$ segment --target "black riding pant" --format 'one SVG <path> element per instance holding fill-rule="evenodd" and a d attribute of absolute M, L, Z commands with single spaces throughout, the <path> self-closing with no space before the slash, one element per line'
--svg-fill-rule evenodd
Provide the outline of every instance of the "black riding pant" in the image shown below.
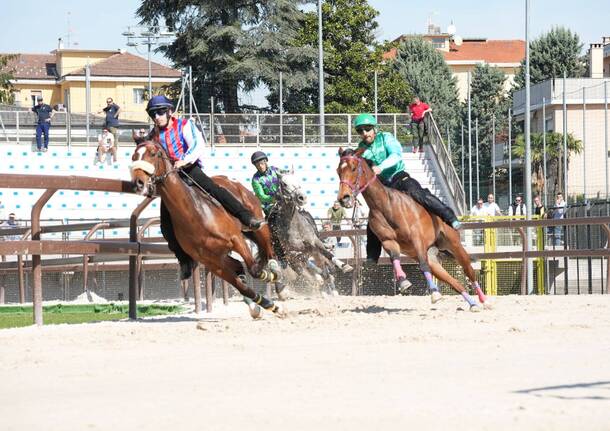
<path fill-rule="evenodd" d="M 210 177 L 206 175 L 198 165 L 192 165 L 183 169 L 194 181 L 213 197 L 232 215 L 239 219 L 241 223 L 248 225 L 252 217 L 252 213 L 247 209 L 229 192 L 225 189 L 217 185 Z M 173 251 L 180 262 L 186 262 L 190 257 L 179 245 L 175 235 L 169 211 L 162 201 L 161 203 L 160 218 L 161 231 L 168 244 L 171 251 Z"/>
<path fill-rule="evenodd" d="M 385 185 L 391 188 L 402 191 L 408 194 L 428 211 L 440 217 L 446 223 L 451 226 L 453 222 L 458 220 L 453 210 L 446 205 L 435 196 L 427 189 L 422 188 L 418 181 L 414 179 L 407 173 L 403 171 L 396 174 L 390 183 L 385 183 Z M 367 225 L 367 259 L 377 261 L 381 253 L 381 243 Z"/>

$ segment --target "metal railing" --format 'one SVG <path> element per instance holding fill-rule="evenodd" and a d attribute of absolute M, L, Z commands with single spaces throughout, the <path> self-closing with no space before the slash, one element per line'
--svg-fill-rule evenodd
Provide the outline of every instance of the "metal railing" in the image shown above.
<path fill-rule="evenodd" d="M 211 145 L 233 145 L 256 146 L 268 145 L 289 146 L 311 146 L 320 145 L 320 116 L 316 114 L 207 114 L 191 115 Z M 58 143 L 67 143 L 69 137 L 72 142 L 97 145 L 97 137 L 104 125 L 105 117 L 98 115 L 89 115 L 89 134 L 87 135 L 87 116 L 81 113 L 57 112 L 52 120 L 50 134 L 51 140 Z M 0 111 L 0 141 L 31 144 L 35 138 L 36 116 L 32 111 Z M 324 145 L 348 146 L 356 144 L 358 137 L 353 132 L 353 114 L 325 114 L 325 128 Z M 379 114 L 378 119 L 380 130 L 393 133 L 404 144 L 411 143 L 412 137 L 409 125 L 410 115 L 405 113 Z M 121 137 L 125 136 L 131 138 L 131 129 L 150 128 L 148 121 L 128 121 L 121 118 Z"/>
<path fill-rule="evenodd" d="M 454 200 L 459 214 L 464 214 L 466 210 L 465 191 L 454 165 L 453 165 L 451 157 L 444 143 L 439 130 L 432 114 L 427 114 L 424 120 L 426 124 L 429 142 L 438 163 L 441 172 L 449 189 L 450 193 Z"/>

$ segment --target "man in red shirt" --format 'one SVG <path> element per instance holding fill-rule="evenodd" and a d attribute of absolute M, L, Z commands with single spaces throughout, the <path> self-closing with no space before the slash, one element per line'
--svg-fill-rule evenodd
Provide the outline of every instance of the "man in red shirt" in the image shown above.
<path fill-rule="evenodd" d="M 425 114 L 432 111 L 429 105 L 421 101 L 416 95 L 413 99 L 413 103 L 409 107 L 411 114 L 411 128 L 415 130 L 418 138 L 418 142 L 419 152 L 423 152 L 423 140 L 424 136 L 427 132 L 424 120 Z M 413 153 L 417 152 L 416 146 L 414 144 L 413 149 Z"/>

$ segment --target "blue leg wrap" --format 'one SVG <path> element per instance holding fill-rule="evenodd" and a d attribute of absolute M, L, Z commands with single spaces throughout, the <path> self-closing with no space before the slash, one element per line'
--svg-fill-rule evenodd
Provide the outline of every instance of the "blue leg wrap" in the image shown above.
<path fill-rule="evenodd" d="M 436 285 L 433 280 L 433 277 L 431 273 L 425 270 L 424 275 L 427 281 L 430 291 L 439 291 L 438 287 Z"/>
<path fill-rule="evenodd" d="M 465 291 L 461 293 L 461 294 L 466 301 L 471 307 L 476 305 L 476 303 L 469 294 Z"/>

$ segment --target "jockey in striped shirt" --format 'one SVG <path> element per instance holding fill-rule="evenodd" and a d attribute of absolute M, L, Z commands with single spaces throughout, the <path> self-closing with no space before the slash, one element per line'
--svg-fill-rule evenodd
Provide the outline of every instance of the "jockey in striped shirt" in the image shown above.
<path fill-rule="evenodd" d="M 176 169 L 180 168 L 186 173 L 200 186 L 213 197 L 232 215 L 238 219 L 244 225 L 254 230 L 259 229 L 264 221 L 256 219 L 250 211 L 228 191 L 218 185 L 202 171 L 202 160 L 204 152 L 204 139 L 201 133 L 192 120 L 177 118 L 172 115 L 174 107 L 171 101 L 165 96 L 159 95 L 151 98 L 148 103 L 146 110 L 154 122 L 155 128 L 153 135 L 155 140 L 163 146 Z M 181 279 L 191 278 L 193 264 L 192 259 L 182 249 L 176 240 L 170 215 L 165 205 L 161 202 L 161 231 L 169 246 L 179 260 L 181 272 Z"/>

